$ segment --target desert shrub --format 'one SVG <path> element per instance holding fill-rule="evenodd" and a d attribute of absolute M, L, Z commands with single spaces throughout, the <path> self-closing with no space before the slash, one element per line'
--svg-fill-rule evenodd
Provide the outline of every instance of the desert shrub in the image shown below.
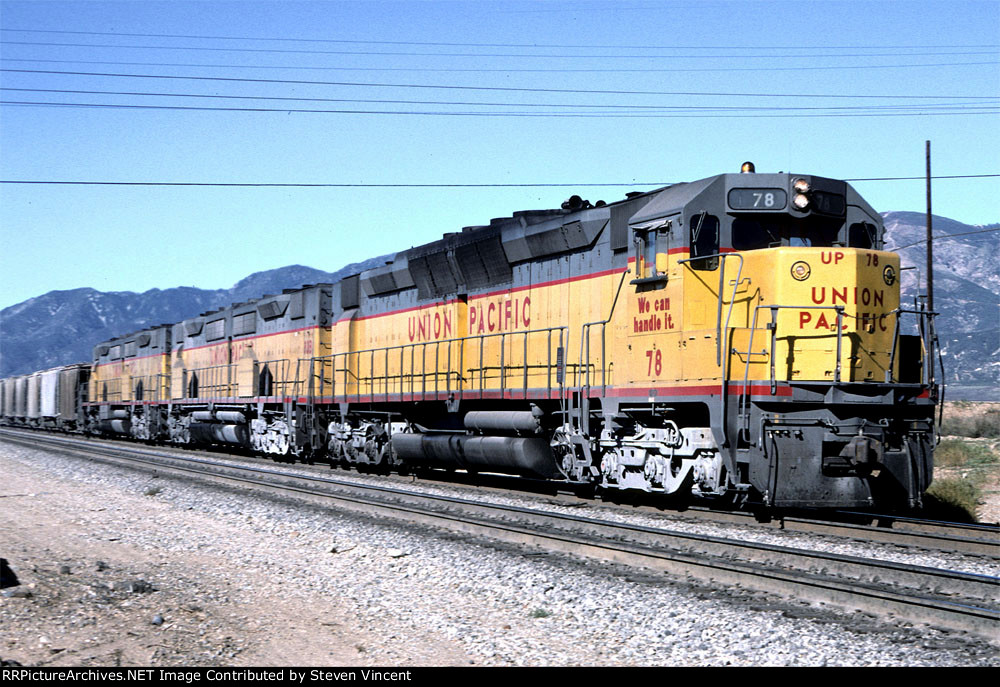
<path fill-rule="evenodd" d="M 1000 462 L 996 453 L 988 446 L 984 444 L 959 440 L 947 439 L 941 442 L 935 450 L 934 459 L 935 465 L 943 467 L 953 467 L 983 465 Z"/>
<path fill-rule="evenodd" d="M 1000 437 L 1000 408 L 993 404 L 978 404 L 967 402 L 955 402 L 946 404 L 942 421 L 941 432 L 945 435 L 979 438 L 981 437 L 996 438 Z"/>
<path fill-rule="evenodd" d="M 950 520 L 976 522 L 977 504 L 982 495 L 978 480 L 966 478 L 947 478 L 934 480 L 927 492 L 927 509 L 937 517 Z"/>
<path fill-rule="evenodd" d="M 974 430 L 977 434 L 974 436 L 995 438 L 1000 437 L 1000 409 L 996 408 L 991 408 L 977 418 L 974 426 Z"/>

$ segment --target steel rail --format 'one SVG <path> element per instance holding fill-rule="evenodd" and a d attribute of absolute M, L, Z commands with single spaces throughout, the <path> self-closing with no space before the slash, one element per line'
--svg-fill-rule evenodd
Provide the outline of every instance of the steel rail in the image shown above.
<path fill-rule="evenodd" d="M 775 529 L 851 539 L 866 542 L 874 541 L 944 553 L 968 554 L 1000 560 L 1000 525 L 989 523 L 964 523 L 922 519 L 907 516 L 859 512 L 839 511 L 810 518 L 803 514 L 779 514 L 769 519 L 761 519 L 753 512 L 724 510 L 698 506 L 667 512 L 654 505 L 631 504 L 627 506 L 606 500 L 598 503 L 601 508 L 645 515 L 670 521 L 712 522 L 764 529 Z M 439 479 L 422 474 L 421 478 L 425 483 L 456 488 L 471 488 L 480 492 L 484 489 L 502 494 L 517 492 L 524 497 L 543 495 L 550 499 L 566 499 L 566 505 L 578 506 L 591 504 L 564 490 L 566 486 L 559 482 L 479 473 L 472 478 L 462 473 L 450 473 L 448 477 Z M 80 436 L 60 435 L 68 441 L 78 440 L 86 445 L 105 445 L 112 449 L 122 447 L 120 442 Z M 36 430 L 0 428 L 0 434 L 25 437 L 52 436 L 38 434 Z M 876 525 L 830 519 L 837 516 L 874 521 Z M 248 455 L 240 458 L 272 465 L 272 459 Z M 399 475 L 381 475 L 387 481 L 397 483 L 407 478 Z M 544 487 L 545 491 L 540 493 L 530 487 Z M 136 451 L 142 451 L 138 444 L 129 444 Z M 306 470 L 311 467 L 303 464 L 296 469 Z"/>
<path fill-rule="evenodd" d="M 790 532 L 799 532 L 849 538 L 861 541 L 874 541 L 930 550 L 978 555 L 1000 560 L 1000 528 L 991 524 L 957 523 L 863 513 L 856 513 L 855 516 L 868 518 L 880 523 L 875 525 L 825 520 L 794 516 L 779 516 L 769 521 L 754 521 L 754 515 L 746 512 L 734 512 L 703 509 L 689 509 L 676 516 L 690 519 L 718 521 L 778 529 Z"/>
<path fill-rule="evenodd" d="M 89 445 L 46 437 L 44 441 L 11 438 L 5 431 L 3 438 L 38 449 L 42 443 L 64 452 L 119 465 L 137 463 L 157 471 L 208 479 L 326 502 L 332 500 L 352 510 L 503 541 L 659 571 L 686 578 L 738 586 L 840 606 L 981 635 L 995 642 L 1000 636 L 1000 578 L 698 535 L 524 508 L 483 503 L 460 498 L 422 494 L 393 487 L 359 484 L 331 478 L 314 477 L 128 447 Z"/>

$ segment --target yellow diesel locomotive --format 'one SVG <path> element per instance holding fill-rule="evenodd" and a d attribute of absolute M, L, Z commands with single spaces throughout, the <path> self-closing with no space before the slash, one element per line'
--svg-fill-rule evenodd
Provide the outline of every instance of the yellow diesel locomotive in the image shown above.
<path fill-rule="evenodd" d="M 599 487 L 760 503 L 773 507 L 916 507 L 931 481 L 936 407 L 940 393 L 932 312 L 900 302 L 900 256 L 884 250 L 882 218 L 844 181 L 799 174 L 757 174 L 748 164 L 743 171 L 630 195 L 620 202 L 592 204 L 575 196 L 558 209 L 515 213 L 397 254 L 386 264 L 331 284 L 308 285 L 101 343 L 96 348 L 83 410 L 92 431 L 185 444 L 233 444 L 271 455 L 386 468 L 423 467 L 530 476 Z"/>

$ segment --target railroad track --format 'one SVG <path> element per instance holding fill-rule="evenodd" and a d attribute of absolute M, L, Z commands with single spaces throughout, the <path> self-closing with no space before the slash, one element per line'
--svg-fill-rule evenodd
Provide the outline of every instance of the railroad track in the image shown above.
<path fill-rule="evenodd" d="M 837 512 L 832 514 L 840 519 L 825 519 L 817 513 L 815 517 L 784 515 L 763 519 L 751 512 L 722 510 L 699 506 L 690 507 L 683 510 L 665 511 L 659 506 L 640 503 L 622 505 L 616 501 L 602 501 L 601 506 L 607 509 L 631 513 L 640 513 L 668 520 L 738 525 L 762 529 L 772 529 L 852 539 L 858 541 L 887 543 L 902 547 L 913 547 L 931 551 L 970 554 L 1000 560 L 1000 525 L 992 524 L 950 522 L 904 517 L 899 515 Z M 423 481 L 446 486 L 474 486 L 478 491 L 484 488 L 500 493 L 514 491 L 526 495 L 525 480 L 499 476 L 478 475 L 464 480 L 457 476 L 450 480 L 427 479 Z M 540 481 L 538 485 L 552 502 L 579 506 L 580 498 L 570 491 L 555 493 L 552 487 L 558 483 Z M 877 524 L 858 523 L 858 519 L 865 519 Z"/>
<path fill-rule="evenodd" d="M 814 517 L 783 515 L 763 519 L 751 512 L 722 510 L 696 506 L 680 510 L 665 510 L 646 495 L 638 495 L 643 501 L 623 504 L 616 500 L 600 500 L 596 502 L 602 509 L 627 513 L 640 513 L 667 522 L 701 522 L 822 535 L 864 542 L 878 542 L 930 551 L 967 554 L 1000 560 L 1000 524 L 963 523 L 864 513 L 834 512 L 832 520 L 818 514 Z M 577 507 L 595 502 L 579 498 L 574 491 L 552 481 L 517 478 L 502 475 L 450 473 L 445 477 L 433 476 L 441 471 L 423 471 L 419 479 L 422 484 L 467 491 L 473 498 L 485 491 L 501 495 L 516 493 L 523 497 L 542 497 L 550 504 Z M 46 437 L 81 441 L 84 445 L 122 448 L 122 442 L 74 435 L 45 434 L 32 430 L 0 428 L 0 434 L 30 438 Z M 228 458 L 265 465 L 275 465 L 273 460 L 252 455 L 219 454 L 201 449 L 169 448 L 185 457 L 196 455 Z M 397 485 L 410 483 L 414 478 L 392 474 L 380 475 L 379 479 Z M 318 474 L 331 474 L 323 466 L 299 464 L 295 469 L 302 471 L 314 470 Z M 125 444 L 141 451 L 141 444 Z M 877 524 L 861 524 L 860 518 Z M 612 497 L 622 497 L 617 492 Z"/>
<path fill-rule="evenodd" d="M 638 526 L 589 517 L 417 492 L 395 486 L 378 486 L 324 476 L 296 474 L 277 468 L 248 467 L 206 457 L 184 456 L 148 448 L 2 430 L 0 434 L 4 441 L 82 458 L 295 497 L 364 513 L 549 551 L 640 568 L 679 579 L 730 585 L 915 623 L 921 623 L 975 634 L 996 642 L 1000 636 L 1000 578 L 899 563 L 675 531 L 659 527 Z"/>
<path fill-rule="evenodd" d="M 959 523 L 918 519 L 887 515 L 857 514 L 872 518 L 879 524 L 873 525 L 790 516 L 781 516 L 768 521 L 756 523 L 761 527 L 771 527 L 787 531 L 817 534 L 933 550 L 981 555 L 1000 560 L 1000 527 L 994 524 Z M 697 512 L 689 511 L 690 517 L 745 524 L 755 517 L 746 513 L 713 511 L 704 509 Z"/>

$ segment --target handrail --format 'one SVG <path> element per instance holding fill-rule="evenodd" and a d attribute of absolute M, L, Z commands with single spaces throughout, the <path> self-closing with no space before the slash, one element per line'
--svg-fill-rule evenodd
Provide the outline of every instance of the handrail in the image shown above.
<path fill-rule="evenodd" d="M 842 356 L 843 324 L 843 318 L 845 310 L 845 306 L 826 306 L 812 305 L 808 306 L 788 305 L 757 305 L 755 309 L 754 321 L 756 321 L 756 311 L 761 308 L 767 308 L 771 313 L 771 339 L 770 372 L 771 394 L 776 394 L 775 356 L 777 333 L 777 310 L 784 309 L 794 309 L 801 310 L 805 308 L 812 309 L 831 309 L 837 312 L 836 335 L 837 340 L 834 376 L 834 382 L 838 384 L 841 380 Z"/>
<path fill-rule="evenodd" d="M 932 313 L 929 318 L 930 343 L 936 353 L 941 373 L 940 392 L 937 401 L 939 403 L 938 430 L 943 422 L 943 413 L 945 397 L 946 383 L 946 378 L 944 369 L 943 358 L 936 331 L 935 317 L 937 313 Z M 928 383 L 929 387 L 934 384 L 933 371 L 933 361 L 930 366 L 932 371 Z M 934 354 L 930 351 L 928 351 L 928 358 Z M 936 433 L 940 442 L 940 432 Z"/>
<path fill-rule="evenodd" d="M 938 313 L 920 309 L 908 309 L 900 307 L 892 311 L 886 315 L 896 315 L 890 359 L 885 374 L 885 382 L 890 383 L 894 380 L 892 373 L 894 368 L 897 349 L 897 344 L 899 340 L 901 323 L 902 319 L 899 315 L 906 314 L 913 314 L 918 316 L 921 340 L 927 352 L 926 358 L 932 358 L 934 347 L 929 344 L 929 331 L 925 333 L 923 322 L 929 319 L 933 327 L 933 319 Z M 934 383 L 932 362 L 929 369 L 925 359 L 924 364 L 924 378 L 929 386 Z M 943 364 L 942 366 L 942 377 L 943 375 Z"/>
<path fill-rule="evenodd" d="M 165 386 L 169 398 L 168 374 L 161 372 L 155 372 L 150 374 L 138 375 L 123 373 L 118 376 L 99 381 L 95 376 L 86 383 L 89 397 L 89 385 L 104 384 L 107 388 L 107 399 L 103 398 L 104 394 L 100 388 L 96 390 L 101 403 L 132 404 L 164 400 L 163 392 Z M 142 382 L 142 398 L 135 398 L 136 382 Z M 127 375 L 129 382 L 128 389 L 123 390 L 123 380 Z M 126 392 L 130 398 L 125 398 Z"/>
<path fill-rule="evenodd" d="M 923 384 L 930 388 L 934 387 L 937 381 L 934 372 L 934 358 L 936 357 L 941 377 L 938 400 L 939 406 L 938 426 L 943 420 L 944 399 L 946 386 L 945 382 L 946 378 L 941 350 L 937 337 L 935 319 L 940 313 L 923 309 L 908 309 L 900 307 L 890 313 L 896 315 L 890 359 L 885 374 L 885 381 L 891 384 L 894 380 L 892 373 L 895 366 L 897 343 L 900 337 L 901 314 L 915 314 L 918 318 L 918 327 L 925 354 L 922 358 Z"/>
<path fill-rule="evenodd" d="M 584 323 L 581 328 L 581 343 L 578 373 L 580 368 L 584 369 L 585 383 L 579 386 L 582 395 L 584 386 L 587 390 L 585 395 L 589 396 L 591 386 L 590 381 L 590 328 L 597 325 L 601 325 L 602 395 L 606 394 L 607 383 L 606 378 L 607 369 L 606 362 L 606 325 L 611 322 L 626 276 L 632 271 L 629 267 L 622 274 L 608 316 L 605 320 Z M 587 363 L 584 367 L 584 348 L 586 348 L 586 357 Z"/>
<path fill-rule="evenodd" d="M 736 252 L 719 253 L 679 260 L 678 265 L 698 260 L 705 260 L 713 258 L 721 258 L 719 266 L 719 283 L 717 299 L 717 332 L 716 336 L 717 350 L 717 366 L 723 366 L 721 342 L 722 334 L 722 324 L 721 315 L 723 299 L 725 264 L 726 258 L 738 258 L 740 262 L 736 279 L 733 285 L 733 291 L 726 317 L 726 330 L 728 331 L 733 307 L 741 280 L 741 276 L 744 263 L 743 254 Z M 722 377 L 725 381 L 725 366 L 723 368 Z"/>
<path fill-rule="evenodd" d="M 830 306 L 762 305 L 758 304 L 755 308 L 749 331 L 745 371 L 739 398 L 737 412 L 740 417 L 747 417 L 747 406 L 750 394 L 748 393 L 750 360 L 753 353 L 753 339 L 757 326 L 758 314 L 761 309 L 768 309 L 772 318 L 767 327 L 771 330 L 771 344 L 768 356 L 769 362 L 769 373 L 770 395 L 776 395 L 777 385 L 775 363 L 777 331 L 777 309 L 834 309 L 837 313 L 837 320 L 836 324 L 837 338 L 836 359 L 834 377 L 836 382 L 840 382 L 841 368 L 844 306 Z M 741 434 L 746 428 L 741 422 L 740 429 Z M 723 422 L 723 433 L 725 434 L 725 422 Z M 740 353 L 733 349 L 732 353 Z"/>
<path fill-rule="evenodd" d="M 487 390 L 487 371 L 499 369 L 500 391 L 507 391 L 511 369 L 506 360 L 508 342 L 523 336 L 523 360 L 519 366 L 521 386 L 527 394 L 529 369 L 549 369 L 546 386 L 550 395 L 552 390 L 552 351 L 553 333 L 558 331 L 560 347 L 564 342 L 568 327 L 564 325 L 519 331 L 500 332 L 366 349 L 333 353 L 312 358 L 323 366 L 329 360 L 333 367 L 333 378 L 329 380 L 331 397 L 337 394 L 337 373 L 345 374 L 345 384 L 354 383 L 357 388 L 353 396 L 360 400 L 362 393 L 362 385 L 369 384 L 369 393 L 375 393 L 379 382 L 387 395 L 397 393 L 389 389 L 398 379 L 400 400 L 406 395 L 426 398 L 428 393 L 439 395 L 443 389 L 450 396 L 456 391 L 458 401 L 469 391 L 483 398 Z M 546 334 L 548 365 L 528 365 L 528 337 Z M 465 370 L 465 350 L 467 342 L 479 342 L 479 365 Z M 488 339 L 499 339 L 500 366 L 486 364 Z M 399 350 L 399 374 L 389 374 L 389 359 Z M 452 370 L 453 355 L 452 349 L 458 345 L 458 370 Z M 428 346 L 434 346 L 433 356 L 434 368 L 428 369 Z M 446 369 L 441 368 L 441 346 L 447 346 Z M 385 368 L 379 373 L 374 372 L 376 359 L 384 362 Z M 405 372 L 407 352 L 409 351 L 409 372 Z M 409 391 L 404 388 L 407 378 L 409 382 Z M 472 382 L 472 388 L 467 388 L 467 382 Z M 418 361 L 421 370 L 416 373 Z M 320 388 L 319 395 L 326 389 Z"/>
<path fill-rule="evenodd" d="M 213 391 L 225 397 L 239 397 L 239 381 L 233 378 L 233 373 L 238 371 L 238 362 L 233 362 L 186 369 L 187 373 L 199 376 L 197 396 L 189 397 L 187 388 L 184 389 L 182 399 L 196 400 L 211 395 L 205 392 Z M 295 379 L 288 378 L 291 367 L 291 360 L 287 358 L 252 361 L 261 368 L 268 365 L 272 376 L 272 393 L 265 396 L 285 396 L 290 389 L 294 394 L 299 383 L 297 366 Z M 260 397 L 256 385 L 249 397 Z"/>
<path fill-rule="evenodd" d="M 728 368 L 727 363 L 729 356 L 729 351 L 724 358 L 722 352 L 722 342 L 724 335 L 728 343 L 728 335 L 732 312 L 738 290 L 740 285 L 744 259 L 742 254 L 737 252 L 720 252 L 705 256 L 699 256 L 678 261 L 678 265 L 698 260 L 705 260 L 715 258 L 720 258 L 718 267 L 719 275 L 719 283 L 717 291 L 716 353 L 717 357 L 717 364 L 720 368 L 720 383 L 721 387 L 720 404 L 721 431 L 723 436 L 723 446 L 728 442 L 728 434 L 726 416 L 726 407 L 728 400 Z M 726 317 L 725 330 L 722 324 L 722 307 L 724 298 L 725 280 L 725 266 L 727 258 L 738 258 L 739 262 L 737 276 L 734 282 Z"/>

